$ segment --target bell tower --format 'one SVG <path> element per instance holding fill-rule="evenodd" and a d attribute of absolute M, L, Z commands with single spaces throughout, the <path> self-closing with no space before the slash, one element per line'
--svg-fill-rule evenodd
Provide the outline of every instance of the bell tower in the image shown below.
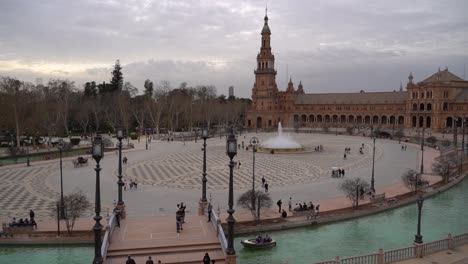
<path fill-rule="evenodd" d="M 261 33 L 261 45 L 259 53 L 257 55 L 257 66 L 255 72 L 255 82 L 252 91 L 253 108 L 257 111 L 270 111 L 275 110 L 276 98 L 278 91 L 275 78 L 277 73 L 274 67 L 275 58 L 271 51 L 271 32 L 268 23 L 268 16 L 265 14 L 263 27 Z"/>

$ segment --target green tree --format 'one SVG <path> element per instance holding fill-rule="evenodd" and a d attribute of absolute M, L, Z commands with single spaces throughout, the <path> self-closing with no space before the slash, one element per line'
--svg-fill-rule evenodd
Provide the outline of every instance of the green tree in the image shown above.
<path fill-rule="evenodd" d="M 87 97 L 94 97 L 96 96 L 98 92 L 96 83 L 94 82 L 96 81 L 91 81 L 93 82 L 86 82 L 84 86 L 84 96 Z"/>
<path fill-rule="evenodd" d="M 123 80 L 122 68 L 118 59 L 114 65 L 114 68 L 112 72 L 111 87 L 111 92 L 116 92 L 116 91 L 120 92 L 122 90 L 123 84 L 124 83 Z"/>
<path fill-rule="evenodd" d="M 145 90 L 144 92 L 145 96 L 150 97 L 152 97 L 153 96 L 154 86 L 153 82 L 151 80 L 147 79 L 146 78 L 144 85 Z"/>

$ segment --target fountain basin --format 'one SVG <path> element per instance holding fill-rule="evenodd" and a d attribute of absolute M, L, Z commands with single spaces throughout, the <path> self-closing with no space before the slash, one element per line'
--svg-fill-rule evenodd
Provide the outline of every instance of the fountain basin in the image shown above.
<path fill-rule="evenodd" d="M 303 152 L 306 149 L 287 135 L 283 135 L 281 123 L 279 121 L 278 126 L 278 135 L 275 137 L 269 139 L 256 148 L 259 152 L 281 153 Z"/>

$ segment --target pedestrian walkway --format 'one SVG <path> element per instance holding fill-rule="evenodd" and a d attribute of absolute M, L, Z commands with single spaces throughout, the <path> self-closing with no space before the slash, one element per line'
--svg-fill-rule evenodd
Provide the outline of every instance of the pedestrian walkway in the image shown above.
<path fill-rule="evenodd" d="M 225 263 L 225 256 L 215 230 L 211 222 L 207 222 L 207 218 L 196 215 L 187 215 L 185 219 L 186 223 L 183 226 L 183 230 L 179 233 L 176 232 L 175 216 L 170 216 L 127 218 L 121 222 L 121 227 L 115 229 L 111 238 L 110 244 L 107 255 L 106 264 L 124 264 L 129 254 L 135 259 L 136 263 L 144 263 L 150 255 L 155 263 L 159 260 L 166 264 L 187 263 L 201 263 L 205 253 L 209 253 L 212 260 L 216 260 L 216 263 Z"/>

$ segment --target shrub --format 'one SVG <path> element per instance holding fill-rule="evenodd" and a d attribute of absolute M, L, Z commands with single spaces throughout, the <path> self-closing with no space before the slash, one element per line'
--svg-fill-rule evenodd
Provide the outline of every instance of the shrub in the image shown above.
<path fill-rule="evenodd" d="M 72 137 L 74 138 L 70 138 L 70 141 L 71 145 L 75 146 L 79 145 L 80 141 L 80 138 L 76 137 Z"/>
<path fill-rule="evenodd" d="M 138 139 L 138 135 L 134 132 L 130 133 L 130 137 L 133 141 L 134 140 Z"/>

